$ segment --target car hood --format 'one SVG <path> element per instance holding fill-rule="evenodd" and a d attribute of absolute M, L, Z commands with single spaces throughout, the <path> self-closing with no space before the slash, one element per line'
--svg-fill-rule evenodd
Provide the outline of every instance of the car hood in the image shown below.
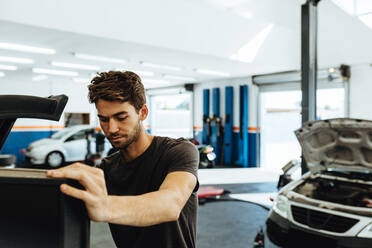
<path fill-rule="evenodd" d="M 310 171 L 319 171 L 334 168 L 341 168 L 367 171 L 372 172 L 372 121 L 347 118 L 339 118 L 335 119 L 312 121 L 303 124 L 302 128 L 295 131 L 295 134 L 301 145 L 304 158 Z"/>

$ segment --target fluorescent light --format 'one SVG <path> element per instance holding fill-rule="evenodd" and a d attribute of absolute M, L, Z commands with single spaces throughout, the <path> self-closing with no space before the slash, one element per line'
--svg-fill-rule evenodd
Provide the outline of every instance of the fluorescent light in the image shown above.
<path fill-rule="evenodd" d="M 48 74 L 54 75 L 67 76 L 78 76 L 78 73 L 73 71 L 67 71 L 55 70 L 40 68 L 34 68 L 31 70 L 35 73 Z"/>
<path fill-rule="evenodd" d="M 41 81 L 46 79 L 49 77 L 46 75 L 40 75 L 32 77 L 32 81 Z"/>
<path fill-rule="evenodd" d="M 91 79 L 87 78 L 73 78 L 73 81 L 79 83 L 90 83 Z"/>
<path fill-rule="evenodd" d="M 271 31 L 274 25 L 270 24 L 267 26 L 261 31 L 257 34 L 246 44 L 239 49 L 236 54 L 231 55 L 231 59 L 241 61 L 241 62 L 252 63 L 261 47 Z"/>
<path fill-rule="evenodd" d="M 164 78 L 174 80 L 190 81 L 194 81 L 197 79 L 190 77 L 179 76 L 173 75 L 164 75 Z"/>
<path fill-rule="evenodd" d="M 32 64 L 34 63 L 32 59 L 24 58 L 12 57 L 0 56 L 0 61 L 5 62 L 9 62 L 23 64 Z"/>
<path fill-rule="evenodd" d="M 196 69 L 195 71 L 198 73 L 207 75 L 220 76 L 230 76 L 230 74 L 225 72 L 216 71 L 204 69 Z"/>
<path fill-rule="evenodd" d="M 4 77 L 5 75 L 5 73 L 4 72 L 0 72 L 0 77 Z"/>
<path fill-rule="evenodd" d="M 88 54 L 74 53 L 74 56 L 77 58 L 89 60 L 101 61 L 103 62 L 116 63 L 123 64 L 127 63 L 127 61 L 123 59 L 114 58 L 101 56 L 90 55 Z"/>
<path fill-rule="evenodd" d="M 154 63 L 145 62 L 141 62 L 141 65 L 148 67 L 151 67 L 160 69 L 173 70 L 178 71 L 182 69 L 179 67 L 167 65 L 156 64 Z"/>
<path fill-rule="evenodd" d="M 9 65 L 1 65 L 0 63 L 0 70 L 11 70 L 12 71 L 17 70 L 17 66 Z"/>
<path fill-rule="evenodd" d="M 83 70 L 92 70 L 99 71 L 100 69 L 100 67 L 95 65 L 78 64 L 72 63 L 60 62 L 56 61 L 52 61 L 51 64 L 54 66 L 67 68 L 71 68 Z"/>
<path fill-rule="evenodd" d="M 29 46 L 25 45 L 8 43 L 0 42 L 0 49 L 14 50 L 17 51 L 27 52 L 45 54 L 55 54 L 56 52 L 54 49 L 44 48 Z"/>

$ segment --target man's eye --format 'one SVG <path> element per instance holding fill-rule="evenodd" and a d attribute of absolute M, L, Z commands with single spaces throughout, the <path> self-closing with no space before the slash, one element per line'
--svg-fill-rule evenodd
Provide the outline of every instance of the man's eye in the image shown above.
<path fill-rule="evenodd" d="M 98 119 L 102 122 L 108 122 L 108 118 L 100 118 Z"/>
<path fill-rule="evenodd" d="M 123 121 L 128 117 L 126 116 L 124 117 L 117 117 L 117 120 L 122 121 Z"/>

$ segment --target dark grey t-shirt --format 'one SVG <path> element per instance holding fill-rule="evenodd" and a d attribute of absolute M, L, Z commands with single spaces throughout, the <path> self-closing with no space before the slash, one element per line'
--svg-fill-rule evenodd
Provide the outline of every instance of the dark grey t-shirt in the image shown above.
<path fill-rule="evenodd" d="M 191 173 L 197 177 L 197 170 L 199 162 L 199 154 L 195 146 L 190 142 L 184 139 L 174 139 L 163 137 L 155 136 L 151 144 L 144 153 L 129 163 L 126 163 L 120 153 L 117 152 L 104 159 L 100 166 L 104 171 L 107 189 L 110 195 L 139 195 L 158 190 L 168 173 L 176 171 L 185 171 Z M 156 247 L 167 248 L 191 248 L 196 247 L 196 238 L 197 208 L 198 204 L 196 192 L 199 184 L 198 183 L 184 207 L 177 221 L 164 223 L 147 227 L 134 227 L 114 224 L 110 224 L 111 232 L 117 247 L 140 248 Z"/>

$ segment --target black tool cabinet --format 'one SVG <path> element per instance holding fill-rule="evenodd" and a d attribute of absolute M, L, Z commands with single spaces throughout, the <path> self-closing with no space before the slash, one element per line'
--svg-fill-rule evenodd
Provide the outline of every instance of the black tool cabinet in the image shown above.
<path fill-rule="evenodd" d="M 90 222 L 86 212 L 85 206 L 82 201 L 75 199 L 64 194 L 60 191 L 59 187 L 62 183 L 66 183 L 77 186 L 78 184 L 72 180 L 62 179 L 53 179 L 45 177 L 45 170 L 23 169 L 10 169 L 0 168 L 0 247 L 13 248 L 84 248 L 89 247 L 90 229 Z"/>

